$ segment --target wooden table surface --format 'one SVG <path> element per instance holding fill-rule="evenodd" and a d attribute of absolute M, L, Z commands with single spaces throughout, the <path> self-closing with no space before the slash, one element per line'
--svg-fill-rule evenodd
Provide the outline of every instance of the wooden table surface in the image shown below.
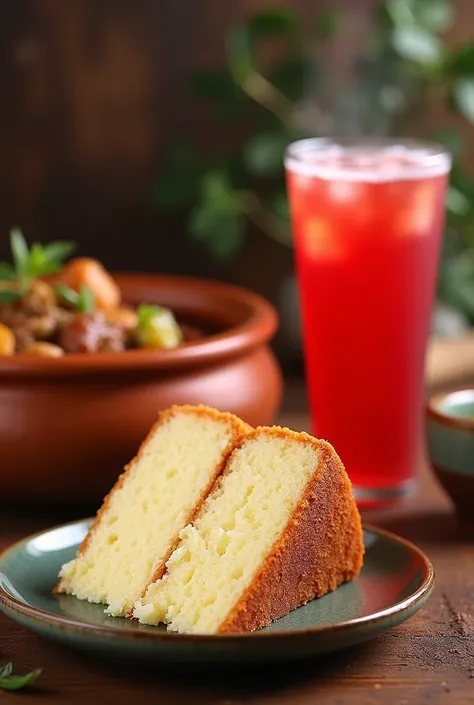
<path fill-rule="evenodd" d="M 12 660 L 18 673 L 41 665 L 45 671 L 31 692 L 0 693 L 0 703 L 67 703 L 78 705 L 112 702 L 116 705 L 138 702 L 142 705 L 230 705 L 247 704 L 312 705 L 317 702 L 329 705 L 370 705 L 374 703 L 405 705 L 429 703 L 436 704 L 474 705 L 474 543 L 460 531 L 449 504 L 426 469 L 421 469 L 418 495 L 403 507 L 365 516 L 365 520 L 397 532 L 421 546 L 433 561 L 436 573 L 436 586 L 434 594 L 424 609 L 404 624 L 368 643 L 334 655 L 276 667 L 240 668 L 234 672 L 211 668 L 205 672 L 190 674 L 183 668 L 173 672 L 157 667 L 155 673 L 138 673 L 123 666 L 110 665 L 46 641 L 0 616 L 0 663 Z M 77 516 L 77 511 L 48 512 L 41 515 L 2 509 L 0 519 L 0 550 L 24 535 Z M 308 422 L 301 390 L 290 388 L 280 422 L 296 429 L 306 429 Z"/>

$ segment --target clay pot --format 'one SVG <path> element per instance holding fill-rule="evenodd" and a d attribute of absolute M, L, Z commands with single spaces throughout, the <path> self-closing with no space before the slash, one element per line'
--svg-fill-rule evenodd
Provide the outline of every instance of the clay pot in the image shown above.
<path fill-rule="evenodd" d="M 28 357 L 0 358 L 0 440 L 2 467 L 2 501 L 63 503 L 96 502 L 107 492 L 124 466 L 134 454 L 161 410 L 173 404 L 199 403 L 234 412 L 253 426 L 273 423 L 280 403 L 282 379 L 276 360 L 268 344 L 277 327 L 277 316 L 271 305 L 257 295 L 238 287 L 196 279 L 147 275 L 116 275 L 126 303 L 137 305 L 141 302 L 158 303 L 171 308 L 180 319 L 217 332 L 169 351 L 134 350 L 116 354 L 77 354 L 55 359 Z"/>

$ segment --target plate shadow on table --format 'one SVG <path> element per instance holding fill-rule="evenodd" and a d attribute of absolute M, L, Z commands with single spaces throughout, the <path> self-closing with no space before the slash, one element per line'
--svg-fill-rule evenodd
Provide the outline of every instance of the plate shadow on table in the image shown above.
<path fill-rule="evenodd" d="M 197 689 L 203 695 L 210 692 L 221 697 L 239 698 L 248 694 L 264 696 L 294 690 L 295 686 L 304 686 L 305 682 L 338 678 L 349 674 L 354 663 L 371 663 L 376 651 L 379 655 L 387 636 L 380 635 L 370 641 L 332 653 L 303 659 L 279 663 L 247 664 L 216 664 L 211 662 L 204 664 L 188 664 L 181 662 L 174 664 L 158 664 L 152 670 L 148 667 L 133 663 L 133 680 L 138 682 L 144 687 L 151 687 L 155 684 L 162 688 L 185 693 L 188 689 L 195 694 Z M 119 678 L 130 679 L 130 672 L 117 662 L 105 657 L 98 659 L 92 655 L 73 650 L 72 654 L 76 663 L 99 675 L 105 675 L 115 679 Z"/>

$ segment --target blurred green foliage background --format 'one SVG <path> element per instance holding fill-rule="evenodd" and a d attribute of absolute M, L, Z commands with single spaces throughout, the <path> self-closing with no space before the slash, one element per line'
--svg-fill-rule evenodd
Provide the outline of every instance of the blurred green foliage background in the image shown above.
<path fill-rule="evenodd" d="M 324 58 L 325 50 L 338 46 L 347 18 L 344 13 L 324 12 L 310 26 L 293 7 L 279 6 L 255 12 L 242 25 L 232 28 L 226 36 L 226 66 L 220 69 L 200 69 L 189 76 L 192 94 L 209 104 L 209 114 L 215 128 L 215 150 L 210 153 L 181 141 L 170 145 L 153 189 L 152 199 L 159 209 L 188 209 L 187 229 L 190 236 L 208 248 L 213 257 L 226 260 L 235 257 L 255 226 L 279 242 L 292 245 L 282 159 L 286 145 L 295 139 L 326 134 L 391 135 L 426 137 L 442 143 L 452 152 L 454 160 L 447 201 L 447 221 L 439 283 L 439 299 L 455 308 L 474 325 L 474 175 L 465 162 L 465 148 L 460 129 L 448 129 L 432 134 L 423 129 L 434 103 L 441 104 L 459 122 L 474 124 L 474 41 L 456 46 L 448 45 L 443 35 L 457 20 L 452 0 L 383 0 L 375 11 L 361 47 L 354 59 L 349 74 L 342 80 Z M 242 133 L 241 139 L 226 138 L 237 129 Z"/>

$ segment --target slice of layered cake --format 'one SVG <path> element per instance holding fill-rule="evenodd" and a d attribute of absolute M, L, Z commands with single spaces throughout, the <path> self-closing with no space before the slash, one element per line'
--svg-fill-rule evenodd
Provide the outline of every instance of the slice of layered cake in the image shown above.
<path fill-rule="evenodd" d="M 180 531 L 193 520 L 217 477 L 221 472 L 232 449 L 250 427 L 232 414 L 219 412 L 202 406 L 175 406 L 162 414 L 134 458 L 104 501 L 90 530 L 74 559 L 62 568 L 56 591 L 74 595 L 78 598 L 107 605 L 111 615 L 127 615 L 149 584 L 161 577 L 167 560 L 177 543 Z"/>
<path fill-rule="evenodd" d="M 266 625 L 315 597 L 319 597 L 357 576 L 362 566 L 363 550 L 361 520 L 351 492 L 351 484 L 341 461 L 331 445 L 304 434 L 278 428 L 259 428 L 241 441 L 229 458 L 224 472 L 217 481 L 195 520 L 181 531 L 179 543 L 169 558 L 165 574 L 150 585 L 142 598 L 136 604 L 132 615 L 145 624 L 167 623 L 169 629 L 184 633 L 208 634 L 251 631 Z"/>

